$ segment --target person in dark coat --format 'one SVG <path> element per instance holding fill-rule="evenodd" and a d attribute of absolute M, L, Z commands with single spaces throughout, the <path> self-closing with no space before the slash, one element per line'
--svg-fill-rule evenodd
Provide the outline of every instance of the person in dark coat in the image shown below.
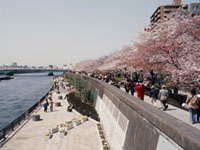
<path fill-rule="evenodd" d="M 178 94 L 178 87 L 176 86 L 173 87 L 173 92 L 176 94 Z"/>
<path fill-rule="evenodd" d="M 125 86 L 125 90 L 128 94 L 130 90 L 130 81 L 128 79 L 125 83 L 124 88 Z"/>
<path fill-rule="evenodd" d="M 46 101 L 43 105 L 44 109 L 44 112 L 47 112 L 48 106 L 49 104 L 47 99 Z"/>
<path fill-rule="evenodd" d="M 153 85 L 151 88 L 150 94 L 151 102 L 153 106 L 157 107 L 157 101 L 159 92 Z"/>
<path fill-rule="evenodd" d="M 131 81 L 130 82 L 130 87 L 131 95 L 134 95 L 134 91 L 135 93 L 134 88 L 135 85 L 133 80 Z"/>

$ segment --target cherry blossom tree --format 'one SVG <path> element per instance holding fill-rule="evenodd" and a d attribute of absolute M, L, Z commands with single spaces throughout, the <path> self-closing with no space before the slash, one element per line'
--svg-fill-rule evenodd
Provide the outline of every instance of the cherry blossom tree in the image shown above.
<path fill-rule="evenodd" d="M 103 56 L 97 59 L 93 60 L 88 60 L 82 61 L 78 63 L 73 66 L 73 70 L 78 71 L 83 71 L 92 72 L 96 70 L 105 71 L 112 70 L 121 69 L 127 66 L 125 63 L 129 58 L 129 56 L 132 50 L 132 47 L 130 46 L 124 46 L 121 50 L 115 51 L 110 54 L 106 56 Z"/>
<path fill-rule="evenodd" d="M 97 69 L 103 71 L 107 70 L 111 70 L 123 68 L 129 66 L 140 69 L 151 70 L 149 69 L 157 70 L 161 70 L 166 72 L 171 73 L 173 81 L 181 83 L 192 85 L 200 85 L 200 16 L 191 16 L 186 12 L 182 11 L 178 11 L 169 15 L 166 21 L 156 24 L 150 32 L 145 32 L 140 34 L 137 41 L 132 45 L 124 47 L 120 50 L 114 52 L 106 56 L 103 56 L 95 60 L 89 60 L 78 63 L 74 66 L 75 70 L 92 72 Z"/>
<path fill-rule="evenodd" d="M 137 50 L 130 64 L 136 67 L 140 67 L 144 69 L 158 69 L 164 70 L 171 73 L 174 81 L 186 84 L 195 85 L 199 85 L 200 79 L 200 16 L 189 16 L 186 12 L 182 11 L 175 12 L 169 15 L 167 20 L 154 26 L 151 32 L 143 33 L 139 36 L 139 41 L 135 43 Z"/>

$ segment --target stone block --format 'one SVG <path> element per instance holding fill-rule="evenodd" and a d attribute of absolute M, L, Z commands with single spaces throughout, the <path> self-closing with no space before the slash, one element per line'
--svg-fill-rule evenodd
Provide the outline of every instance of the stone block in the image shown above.
<path fill-rule="evenodd" d="M 33 114 L 32 117 L 32 121 L 40 121 L 40 115 L 38 114 Z"/>

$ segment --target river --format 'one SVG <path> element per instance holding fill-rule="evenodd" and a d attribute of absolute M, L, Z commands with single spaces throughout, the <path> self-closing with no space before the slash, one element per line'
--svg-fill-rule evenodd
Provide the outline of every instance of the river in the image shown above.
<path fill-rule="evenodd" d="M 34 104 L 38 101 L 49 91 L 52 86 L 53 80 L 53 76 L 48 76 L 47 74 L 49 73 L 33 73 L 31 74 L 18 74 L 14 75 L 14 79 L 0 81 L 0 130 L 4 127 L 10 122 L 12 121 L 19 116 Z M 56 73 L 56 75 L 60 74 L 61 73 Z"/>

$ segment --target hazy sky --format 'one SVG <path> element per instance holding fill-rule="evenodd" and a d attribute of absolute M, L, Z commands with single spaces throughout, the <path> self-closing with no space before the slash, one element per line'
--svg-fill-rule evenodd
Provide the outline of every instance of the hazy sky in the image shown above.
<path fill-rule="evenodd" d="M 97 58 L 119 49 L 124 46 L 129 44 L 136 39 L 138 32 L 142 31 L 144 26 L 149 25 L 149 19 L 152 14 L 159 5 L 171 4 L 173 0 L 0 0 L 0 65 L 16 62 L 20 65 L 33 65 L 38 66 L 42 65 L 46 66 L 52 64 L 61 66 L 64 64 L 75 63 L 82 60 Z M 198 2 L 198 0 L 183 0 L 184 3 L 194 2 Z"/>

